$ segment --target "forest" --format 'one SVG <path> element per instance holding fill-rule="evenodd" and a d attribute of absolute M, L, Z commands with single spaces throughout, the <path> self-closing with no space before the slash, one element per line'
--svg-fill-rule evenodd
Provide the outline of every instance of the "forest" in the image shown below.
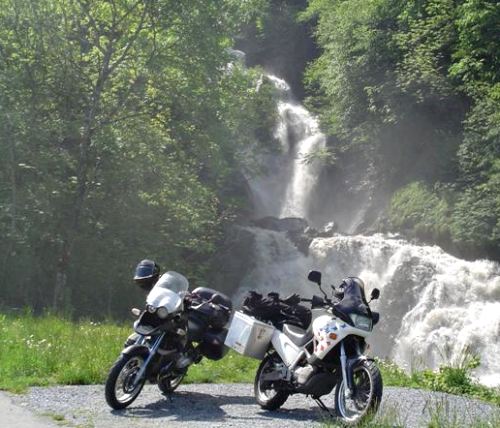
<path fill-rule="evenodd" d="M 408 1 L 399 0 L 339 1 L 311 0 L 301 19 L 317 19 L 315 35 L 322 53 L 308 68 L 306 78 L 311 94 L 308 100 L 321 117 L 321 122 L 330 136 L 330 146 L 339 161 L 337 168 L 366 171 L 357 182 L 368 189 L 371 196 L 382 201 L 382 217 L 377 225 L 380 230 L 402 231 L 410 236 L 437 243 L 465 258 L 480 257 L 500 259 L 500 4 L 495 1 L 472 0 L 460 1 L 442 0 Z"/>
<path fill-rule="evenodd" d="M 500 259 L 500 3 L 486 0 L 250 0 L 186 1 L 164 0 L 0 0 L 0 306 L 7 308 L 30 306 L 78 315 L 123 316 L 124 310 L 142 298 L 131 282 L 134 265 L 143 258 L 155 259 L 164 268 L 183 272 L 195 285 L 209 285 L 218 265 L 228 228 L 253 216 L 246 178 L 259 173 L 257 153 L 276 150 L 273 134 L 276 116 L 275 89 L 261 77 L 274 58 L 289 56 L 274 72 L 284 74 L 307 106 L 317 114 L 326 136 L 330 161 L 324 175 L 327 181 L 353 175 L 349 185 L 336 185 L 334 189 L 348 199 L 363 194 L 371 201 L 363 231 L 396 232 L 439 245 L 463 257 Z M 234 48 L 248 52 L 247 65 L 238 59 Z"/>

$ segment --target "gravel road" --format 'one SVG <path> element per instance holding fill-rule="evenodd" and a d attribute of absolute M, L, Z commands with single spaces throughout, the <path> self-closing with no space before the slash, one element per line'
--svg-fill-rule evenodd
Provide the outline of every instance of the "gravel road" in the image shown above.
<path fill-rule="evenodd" d="M 161 396 L 155 386 L 146 386 L 137 400 L 127 409 L 120 411 L 112 411 L 105 402 L 103 386 L 68 386 L 31 388 L 26 395 L 9 395 L 13 404 L 19 408 L 32 409 L 38 417 L 45 415 L 47 425 L 26 425 L 31 427 L 44 428 L 56 421 L 67 426 L 91 428 L 156 427 L 245 427 L 314 427 L 321 426 L 326 417 L 311 399 L 298 395 L 290 397 L 281 410 L 273 412 L 265 411 L 259 408 L 254 401 L 252 384 L 193 384 L 181 385 L 176 393 L 169 399 Z M 410 428 L 425 426 L 429 418 L 429 412 L 438 409 L 442 413 L 467 425 L 468 420 L 488 417 L 499 409 L 478 401 L 450 395 L 410 389 L 385 387 L 380 414 L 394 417 L 398 425 Z M 3 424 L 5 415 L 0 414 L 0 426 L 12 426 Z"/>

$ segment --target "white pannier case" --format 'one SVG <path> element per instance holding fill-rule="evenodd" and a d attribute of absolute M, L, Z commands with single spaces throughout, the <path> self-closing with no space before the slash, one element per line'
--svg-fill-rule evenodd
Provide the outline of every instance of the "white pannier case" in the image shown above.
<path fill-rule="evenodd" d="M 261 322 L 250 316 L 246 315 L 241 312 L 236 311 L 233 318 L 225 341 L 225 345 L 246 356 L 252 357 L 261 360 L 263 359 L 268 348 L 275 328 L 271 325 Z"/>

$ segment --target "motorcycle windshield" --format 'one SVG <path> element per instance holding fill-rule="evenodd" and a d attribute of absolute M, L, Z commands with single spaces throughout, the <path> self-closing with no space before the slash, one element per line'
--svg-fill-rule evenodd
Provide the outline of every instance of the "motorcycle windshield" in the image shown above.
<path fill-rule="evenodd" d="M 147 297 L 146 303 L 154 307 L 154 308 L 163 307 L 167 309 L 169 314 L 174 313 L 182 309 L 183 304 L 183 300 L 182 296 L 175 292 L 169 289 L 158 287 L 155 285 Z"/>
<path fill-rule="evenodd" d="M 335 307 L 342 312 L 346 314 L 355 314 L 367 316 L 371 316 L 371 312 L 365 298 L 364 285 L 360 279 L 352 277 L 350 282 L 349 280 L 344 287 L 344 297 Z"/>
<path fill-rule="evenodd" d="M 178 293 L 188 291 L 189 283 L 186 277 L 179 273 L 174 271 L 168 271 L 160 277 L 156 284 L 155 283 L 155 288 L 161 288 L 169 290 Z"/>

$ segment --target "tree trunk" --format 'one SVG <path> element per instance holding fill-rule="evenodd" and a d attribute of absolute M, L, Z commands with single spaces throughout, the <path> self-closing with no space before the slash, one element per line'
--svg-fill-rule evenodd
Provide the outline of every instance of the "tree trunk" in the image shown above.
<path fill-rule="evenodd" d="M 10 222 L 9 238 L 5 250 L 4 257 L 2 263 L 2 272 L 5 272 L 11 254 L 13 250 L 17 234 L 17 185 L 16 162 L 17 164 L 12 126 L 9 114 L 5 114 L 6 122 L 5 130 L 3 133 L 9 149 L 8 154 L 9 152 L 10 180 L 11 187 Z"/>
<path fill-rule="evenodd" d="M 74 198 L 72 211 L 68 216 L 67 229 L 63 241 L 60 255 L 58 260 L 56 272 L 53 300 L 53 309 L 56 311 L 62 308 L 63 303 L 65 303 L 65 297 L 67 286 L 67 275 L 71 260 L 73 247 L 78 234 L 82 212 L 88 191 L 88 174 L 90 166 L 90 148 L 91 144 L 90 136 L 85 137 L 80 140 L 80 150 L 79 163 L 77 175 L 77 181 L 78 185 Z"/>

